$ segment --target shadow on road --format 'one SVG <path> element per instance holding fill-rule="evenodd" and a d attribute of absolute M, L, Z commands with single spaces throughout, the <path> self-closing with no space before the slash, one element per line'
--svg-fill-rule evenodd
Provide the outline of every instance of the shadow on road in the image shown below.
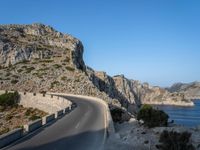
<path fill-rule="evenodd" d="M 18 144 L 15 145 L 11 148 L 8 150 L 99 150 L 103 147 L 104 137 L 103 139 L 104 132 L 103 128 L 102 130 L 96 131 L 90 131 L 86 132 L 71 136 L 60 138 L 48 143 L 43 144 L 37 143 L 31 143 L 29 146 L 23 147 L 23 142 L 36 135 L 33 134 L 31 137 L 29 137 L 26 138 Z"/>

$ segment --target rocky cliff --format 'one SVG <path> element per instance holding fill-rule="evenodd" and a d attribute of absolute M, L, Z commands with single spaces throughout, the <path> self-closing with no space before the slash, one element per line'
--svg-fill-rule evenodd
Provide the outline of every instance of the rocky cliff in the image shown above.
<path fill-rule="evenodd" d="M 62 92 L 94 96 L 103 99 L 113 106 L 114 105 L 121 107 L 122 106 L 133 114 L 142 103 L 150 103 L 168 101 L 175 101 L 173 102 L 182 101 L 182 97 L 179 95 L 173 95 L 166 90 L 159 87 L 153 87 L 145 83 L 143 84 L 138 81 L 128 79 L 122 75 L 112 77 L 103 72 L 94 71 L 94 70 L 84 64 L 83 57 L 83 44 L 78 40 L 70 35 L 61 33 L 48 26 L 40 24 L 33 24 L 29 25 L 0 25 L 0 89 L 5 90 L 14 90 L 34 92 L 42 92 L 46 91 L 57 92 Z"/>
<path fill-rule="evenodd" d="M 24 61 L 31 61 L 45 59 L 53 59 L 67 64 L 68 65 L 74 65 L 77 69 L 82 69 L 85 67 L 84 62 L 82 57 L 83 53 L 83 46 L 81 42 L 77 39 L 69 35 L 56 31 L 52 27 L 39 24 L 34 24 L 30 25 L 4 25 L 0 26 L 0 61 L 0 65 L 6 67 Z"/>

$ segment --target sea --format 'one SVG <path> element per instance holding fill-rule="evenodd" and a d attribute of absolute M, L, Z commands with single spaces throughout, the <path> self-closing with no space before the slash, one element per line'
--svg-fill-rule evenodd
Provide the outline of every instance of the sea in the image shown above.
<path fill-rule="evenodd" d="M 178 125 L 190 127 L 195 127 L 200 125 L 200 100 L 194 100 L 194 102 L 195 106 L 191 107 L 187 107 L 173 106 L 163 106 L 165 105 L 155 106 L 159 108 L 158 109 L 162 110 L 168 114 L 169 116 L 169 121 L 174 120 L 174 123 Z"/>

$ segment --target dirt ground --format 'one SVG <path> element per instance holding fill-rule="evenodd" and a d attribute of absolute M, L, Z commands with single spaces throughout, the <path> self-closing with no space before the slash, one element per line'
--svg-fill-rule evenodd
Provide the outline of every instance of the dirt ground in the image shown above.
<path fill-rule="evenodd" d="M 7 108 L 5 109 L 1 108 L 0 111 L 0 135 L 8 132 L 16 128 L 23 128 L 23 125 L 27 124 L 29 122 L 33 121 L 46 115 L 47 115 L 47 113 L 37 109 L 29 108 L 24 108 L 23 106 L 15 105 L 17 106 Z"/>

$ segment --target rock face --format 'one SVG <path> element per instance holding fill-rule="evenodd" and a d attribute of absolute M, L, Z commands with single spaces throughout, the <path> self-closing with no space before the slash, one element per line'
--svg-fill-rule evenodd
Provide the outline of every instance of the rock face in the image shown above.
<path fill-rule="evenodd" d="M 13 65 L 20 62 L 29 60 L 28 61 L 36 59 L 50 59 L 57 58 L 61 62 L 65 62 L 71 65 L 75 65 L 79 69 L 85 68 L 84 62 L 82 57 L 83 53 L 83 46 L 81 42 L 77 39 L 69 35 L 60 33 L 56 31 L 51 27 L 40 24 L 33 24 L 31 25 L 8 25 L 0 26 L 0 66 L 6 66 Z"/>
<path fill-rule="evenodd" d="M 190 83 L 187 83 L 189 84 L 183 83 L 177 83 L 173 85 L 169 88 L 167 88 L 168 91 L 173 92 L 180 93 L 184 94 L 185 98 L 192 99 L 200 99 L 200 82 L 194 82 Z"/>
<path fill-rule="evenodd" d="M 128 79 L 122 75 L 112 77 L 103 72 L 95 71 L 89 67 L 85 66 L 83 59 L 83 44 L 78 40 L 70 35 L 61 33 L 48 26 L 40 24 L 33 24 L 29 25 L 0 25 L 0 89 L 5 90 L 15 90 L 31 92 L 41 92 L 45 91 L 58 92 L 63 92 L 75 94 L 88 95 L 98 97 L 108 102 L 112 106 L 116 106 L 123 107 L 132 113 L 136 112 L 139 106 L 144 103 L 150 103 L 168 101 L 182 101 L 182 96 L 178 95 L 172 95 L 167 90 L 157 87 L 152 87 L 145 83 L 143 84 L 138 81 Z"/>

